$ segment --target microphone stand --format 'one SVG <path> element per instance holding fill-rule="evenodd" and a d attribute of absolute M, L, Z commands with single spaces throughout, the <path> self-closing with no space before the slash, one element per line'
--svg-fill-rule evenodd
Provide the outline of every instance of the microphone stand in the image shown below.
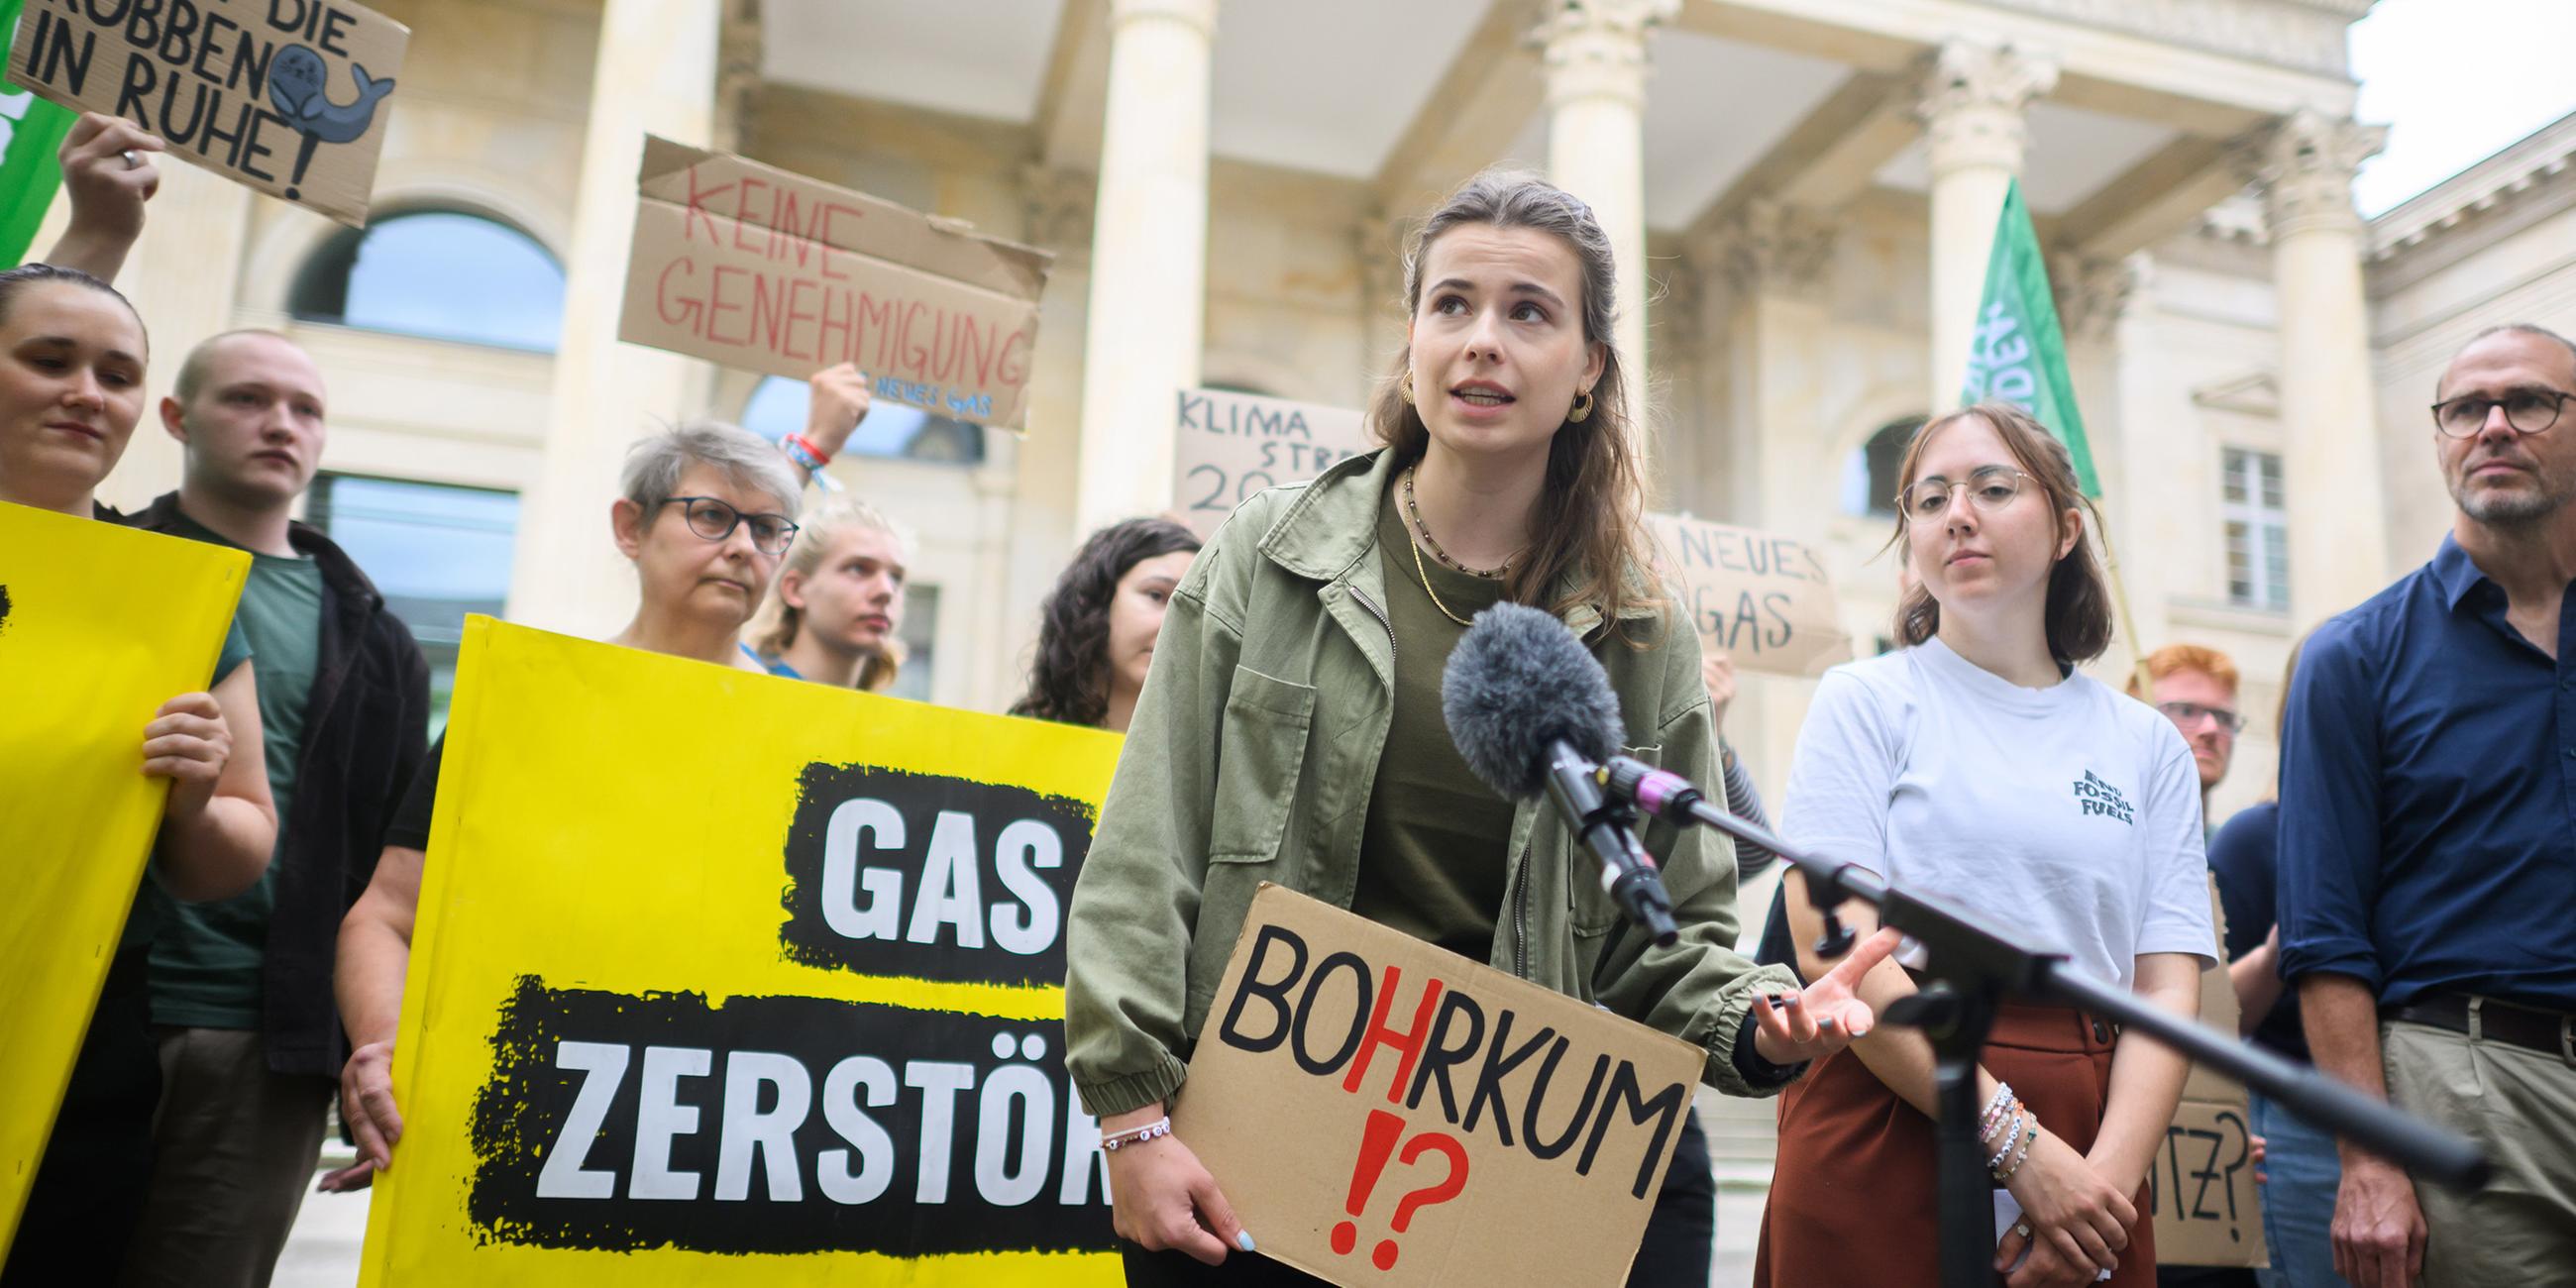
<path fill-rule="evenodd" d="M 1834 914 L 1844 899 L 1857 898 L 1877 906 L 1882 924 L 1902 931 L 1926 948 L 1928 981 L 1918 993 L 1891 1006 L 1883 1020 L 1922 1028 L 1935 1051 L 1941 1284 L 1946 1288 L 1992 1288 L 1992 1184 L 1977 1131 L 1976 1065 L 2000 1002 L 2006 996 L 2070 1004 L 2121 1025 L 2265 1094 L 2304 1120 L 2328 1128 L 2422 1177 L 2458 1190 L 2482 1187 L 2492 1169 L 2478 1146 L 2314 1072 L 2143 1003 L 2133 995 L 2068 967 L 2065 955 L 2033 952 L 1967 909 L 1890 884 L 1865 869 L 1814 855 L 1714 805 L 1688 781 L 1622 755 L 1600 766 L 1595 774 L 1609 796 L 1632 801 L 1655 816 L 1706 826 L 1777 854 L 1806 879 L 1809 899 L 1826 921 L 1815 951 L 1827 959 L 1847 953 L 1856 936 Z"/>

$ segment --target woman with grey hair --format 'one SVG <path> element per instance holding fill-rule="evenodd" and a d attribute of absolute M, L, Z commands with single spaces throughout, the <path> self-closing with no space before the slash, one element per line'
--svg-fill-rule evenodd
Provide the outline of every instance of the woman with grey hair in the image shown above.
<path fill-rule="evenodd" d="M 763 669 L 741 649 L 741 632 L 762 602 L 798 529 L 801 481 L 777 448 L 751 432 L 726 424 L 695 422 L 648 437 L 630 449 L 610 516 L 613 540 L 635 566 L 641 591 L 635 616 L 609 643 L 755 672 Z M 342 1114 L 360 1150 L 357 1163 L 323 1177 L 323 1190 L 361 1189 L 385 1165 L 401 1132 L 389 1072 L 443 749 L 439 740 L 392 824 L 369 886 L 345 918 L 338 943 L 335 991 L 353 1052 L 342 1073 Z"/>

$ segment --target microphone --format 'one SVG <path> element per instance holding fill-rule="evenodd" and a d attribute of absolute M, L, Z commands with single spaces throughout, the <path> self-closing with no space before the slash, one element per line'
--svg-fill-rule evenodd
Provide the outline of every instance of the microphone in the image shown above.
<path fill-rule="evenodd" d="M 1617 753 L 1623 728 L 1618 701 L 1605 673 L 1564 623 L 1539 609 L 1501 602 L 1478 613 L 1446 664 L 1442 682 L 1442 710 L 1450 735 L 1471 772 L 1499 795 L 1518 800 L 1545 794 L 1601 864 L 1603 886 L 1626 916 L 1662 946 L 1678 940 L 1671 901 L 1654 863 L 1632 831 L 1634 812 L 1622 801 L 1603 797 L 1597 766 Z"/>

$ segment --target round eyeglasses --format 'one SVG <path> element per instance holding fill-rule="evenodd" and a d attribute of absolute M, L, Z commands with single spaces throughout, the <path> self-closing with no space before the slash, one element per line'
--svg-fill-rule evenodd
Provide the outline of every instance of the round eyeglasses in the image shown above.
<path fill-rule="evenodd" d="M 2244 718 L 2233 710 L 2185 701 L 2172 701 L 2157 704 L 2157 709 L 2178 727 L 2188 732 L 2205 719 L 2213 722 L 2220 731 L 2232 736 L 2241 732 L 2245 724 Z"/>
<path fill-rule="evenodd" d="M 697 535 L 711 542 L 720 542 L 729 538 L 738 526 L 748 525 L 755 548 L 762 553 L 773 556 L 783 555 L 801 527 L 783 515 L 772 513 L 744 513 L 721 499 L 705 496 L 678 496 L 665 499 L 661 504 L 683 504 L 689 528 Z"/>
<path fill-rule="evenodd" d="M 1907 487 L 1897 498 L 1899 512 L 1910 519 L 1934 519 L 1948 510 L 1954 490 L 1965 488 L 1976 509 L 1986 512 L 1998 511 L 2010 503 L 2018 494 L 2028 475 L 2021 471 L 2002 466 L 1986 466 L 1973 471 L 1966 480 L 1954 481 L 1937 476 L 1921 479 Z"/>
<path fill-rule="evenodd" d="M 2454 438 L 2473 438 L 2483 432 L 2492 408 L 2502 408 L 2508 425 L 2518 433 L 2531 436 L 2553 427 L 2571 393 L 2539 388 L 2511 390 L 2499 399 L 2467 394 L 2430 405 L 2437 431 Z"/>

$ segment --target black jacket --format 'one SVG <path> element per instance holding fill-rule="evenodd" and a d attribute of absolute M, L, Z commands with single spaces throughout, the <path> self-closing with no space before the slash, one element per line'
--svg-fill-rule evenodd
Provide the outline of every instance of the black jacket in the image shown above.
<path fill-rule="evenodd" d="M 349 557 L 317 529 L 298 522 L 289 529 L 293 548 L 315 561 L 322 574 L 324 598 L 317 670 L 310 693 L 291 813 L 281 820 L 274 907 L 264 967 L 262 1028 L 268 1064 L 274 1072 L 337 1077 L 348 1054 L 332 988 L 336 940 L 342 917 L 367 887 L 383 845 L 383 835 L 424 758 L 429 707 L 427 662 L 407 626 L 388 611 L 383 597 Z M 129 520 L 138 527 L 175 535 L 178 495 L 170 492 Z"/>

